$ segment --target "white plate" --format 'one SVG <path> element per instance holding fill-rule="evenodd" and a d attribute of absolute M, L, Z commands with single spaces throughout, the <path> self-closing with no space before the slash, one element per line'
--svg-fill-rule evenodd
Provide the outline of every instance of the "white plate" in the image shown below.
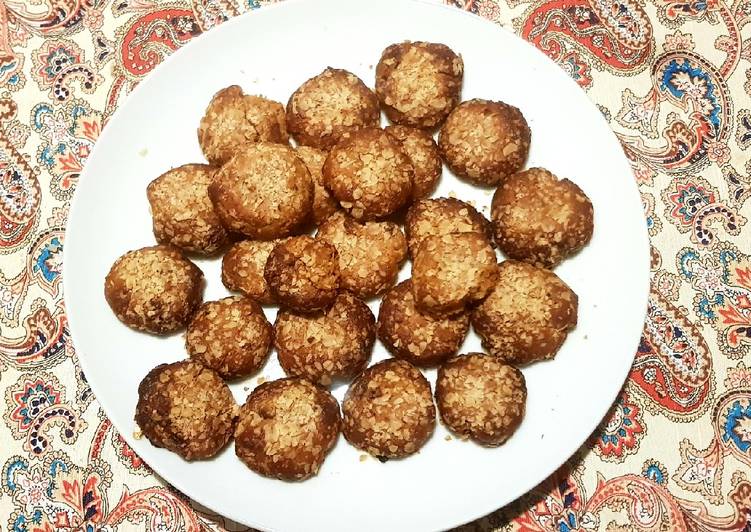
<path fill-rule="evenodd" d="M 642 328 L 648 289 L 648 243 L 639 194 L 621 147 L 595 106 L 565 73 L 531 46 L 501 28 L 455 9 L 405 0 L 356 1 L 289 1 L 231 20 L 179 50 L 140 84 L 106 127 L 89 160 L 77 190 L 67 230 L 65 253 L 65 295 L 71 330 L 83 369 L 99 402 L 125 439 L 157 473 L 193 499 L 232 519 L 262 529 L 307 530 L 399 530 L 442 529 L 470 521 L 507 504 L 546 478 L 584 442 L 610 407 L 628 372 Z M 182 335 L 162 338 L 136 333 L 118 322 L 103 298 L 103 280 L 113 261 L 125 251 L 154 244 L 145 190 L 149 181 L 173 166 L 203 160 L 196 138 L 197 124 L 212 94 L 231 83 L 286 103 L 291 91 L 329 65 L 351 70 L 372 87 L 375 66 L 385 45 L 408 39 L 444 42 L 463 55 L 465 66 L 463 99 L 478 97 L 502 100 L 521 108 L 533 130 L 529 166 L 540 165 L 577 182 L 592 199 L 595 210 L 595 234 L 590 246 L 555 270 L 579 295 L 579 324 L 554 360 L 524 369 L 529 391 L 526 417 L 517 434 L 503 447 L 488 450 L 471 443 L 445 440 L 446 430 L 441 425 L 419 455 L 383 464 L 371 458 L 361 463 L 359 453 L 341 438 L 316 478 L 297 484 L 261 478 L 239 463 L 231 445 L 214 460 L 190 463 L 133 435 L 138 382 L 155 365 L 185 357 Z M 437 196 L 453 194 L 474 201 L 487 215 L 491 192 L 467 186 L 445 172 Z M 220 281 L 220 261 L 197 261 L 207 278 L 206 301 L 227 295 Z M 254 377 L 231 387 L 240 403 L 257 381 Z M 261 374 L 269 379 L 283 376 L 274 355 Z M 471 333 L 462 351 L 481 350 L 478 338 Z M 373 362 L 387 356 L 383 346 L 377 343 Z M 341 400 L 345 386 L 333 390 Z"/>

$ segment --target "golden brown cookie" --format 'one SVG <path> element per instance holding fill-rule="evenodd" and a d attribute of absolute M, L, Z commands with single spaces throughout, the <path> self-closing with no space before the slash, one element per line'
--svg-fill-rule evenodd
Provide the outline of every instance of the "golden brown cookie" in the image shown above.
<path fill-rule="evenodd" d="M 326 189 L 323 182 L 322 169 L 327 153 L 318 149 L 306 146 L 299 146 L 296 150 L 297 154 L 303 161 L 306 165 L 312 177 L 314 188 L 314 193 L 313 204 L 311 214 L 311 220 L 313 224 L 317 225 L 324 221 L 330 215 L 339 210 L 339 204 L 330 194 Z"/>
<path fill-rule="evenodd" d="M 437 198 L 421 200 L 412 205 L 408 211 L 405 222 L 405 229 L 410 255 L 414 258 L 417 248 L 424 238 L 428 236 L 439 236 L 454 233 L 476 233 L 485 237 L 489 243 L 493 244 L 491 223 L 469 203 L 453 198 Z"/>
<path fill-rule="evenodd" d="M 341 277 L 338 254 L 334 246 L 324 241 L 304 235 L 287 239 L 277 244 L 269 255 L 264 272 L 264 277 L 273 296 L 280 304 L 298 312 L 312 312 L 328 308 L 335 300 L 339 290 Z"/>
<path fill-rule="evenodd" d="M 413 170 L 409 159 L 402 149 L 399 141 L 380 128 L 365 128 L 347 134 L 333 147 L 326 160 L 323 167 L 324 184 L 345 211 L 358 220 L 372 220 L 381 219 L 393 213 L 406 204 L 411 197 L 413 185 Z"/>
<path fill-rule="evenodd" d="M 240 296 L 233 296 L 216 301 L 206 302 L 198 310 L 188 326 L 186 337 L 186 350 L 192 359 L 216 371 L 223 379 L 233 379 L 250 375 L 259 371 L 268 358 L 272 342 L 272 328 L 258 303 L 246 297 Z"/>
<path fill-rule="evenodd" d="M 524 376 L 518 369 L 504 363 L 496 357 L 479 353 L 472 353 L 449 359 L 438 371 L 435 396 L 441 420 L 451 431 L 463 437 L 468 437 L 486 446 L 497 446 L 506 442 L 519 426 L 524 416 L 527 392 Z"/>
<path fill-rule="evenodd" d="M 414 258 L 412 270 L 412 287 L 416 307 L 424 312 L 439 316 L 447 315 L 464 311 L 467 306 L 482 300 L 495 287 L 498 276 L 498 267 L 494 250 L 483 236 L 477 233 L 453 233 L 439 236 L 429 236 L 423 239 Z"/>
<path fill-rule="evenodd" d="M 576 184 L 567 179 L 560 180 L 553 174 L 543 168 L 533 168 L 512 175 L 497 189 L 493 197 L 491 209 L 495 239 L 499 247 L 509 258 L 521 260 L 544 268 L 553 268 L 562 260 L 578 251 L 590 241 L 593 231 L 593 209 L 591 201 Z"/>
<path fill-rule="evenodd" d="M 425 131 L 412 127 L 393 125 L 384 129 L 399 141 L 404 152 L 408 157 L 412 165 L 414 172 L 412 199 L 416 200 L 428 197 L 435 190 L 442 173 L 442 163 L 437 145 L 431 136 Z"/>
<path fill-rule="evenodd" d="M 554 357 L 570 330 L 574 328 L 577 322 L 578 297 L 555 273 L 521 262 L 508 260 L 501 263 L 498 281 L 490 295 L 471 312 L 471 321 L 474 329 L 481 338 L 485 349 L 505 362 L 513 364 L 525 364 Z"/>
<path fill-rule="evenodd" d="M 207 255 L 217 252 L 228 240 L 228 235 L 215 211 L 208 194 L 208 187 L 212 180 L 216 169 L 210 166 L 201 164 L 187 164 L 168 171 L 152 181 L 147 188 L 147 197 L 149 201 L 154 235 L 157 241 L 162 244 L 170 244 L 187 251 Z"/>
<path fill-rule="evenodd" d="M 380 459 L 401 458 L 417 452 L 432 435 L 435 425 L 435 408 L 432 399 L 430 385 L 419 370 L 407 362 L 394 359 L 387 359 L 365 370 L 352 384 L 348 390 L 342 405 L 343 419 L 343 432 L 347 440 L 356 447 Z"/>
<path fill-rule="evenodd" d="M 264 476 L 289 481 L 307 479 L 317 474 L 327 454 L 337 440 L 341 422 L 338 403 L 334 397 L 324 389 L 303 379 L 288 378 L 264 383 L 254 389 L 241 409 L 235 431 L 235 453 L 252 470 Z"/>
<path fill-rule="evenodd" d="M 182 255 L 178 249 L 171 246 L 160 245 L 130 251 L 116 260 L 105 279 L 105 298 L 119 320 L 132 328 L 156 334 L 168 334 L 185 326 L 201 303 L 203 291 L 203 275 L 200 269 Z"/>
<path fill-rule="evenodd" d="M 313 202 L 313 182 L 305 164 L 288 145 L 265 143 L 255 143 L 247 146 L 220 169 L 209 187 L 209 194 L 216 211 L 226 228 L 255 239 L 267 240 L 288 236 L 308 218 Z"/>
<path fill-rule="evenodd" d="M 520 110 L 502 102 L 474 99 L 462 103 L 453 110 L 442 127 L 438 139 L 438 146 L 445 162 L 456 175 L 480 186 L 492 186 L 500 184 L 506 177 L 520 170 L 526 161 L 530 147 L 531 133 L 526 121 Z"/>
<path fill-rule="evenodd" d="M 387 116 L 393 123 L 422 128 L 433 128 L 441 123 L 460 100 L 463 72 L 463 59 L 444 44 L 421 42 L 403 42 L 391 45 L 385 49 L 376 68 L 376 92 Z"/>
<path fill-rule="evenodd" d="M 241 87 L 234 85 L 223 89 L 216 93 L 209 104 L 199 126 L 198 133 L 198 141 L 205 156 L 211 164 L 222 165 L 248 144 L 259 142 L 288 143 L 288 138 L 284 106 L 280 103 L 258 96 L 244 95 Z"/>
<path fill-rule="evenodd" d="M 227 443 L 232 435 L 237 406 L 229 388 L 216 372 L 194 361 L 182 361 L 169 364 L 161 364 L 150 371 L 141 382 L 138 388 L 138 399 L 134 421 L 153 446 L 165 448 L 190 461 L 209 458 L 218 453 Z"/>
<path fill-rule="evenodd" d="M 274 338 L 280 364 L 287 375 L 306 378 L 311 381 L 326 386 L 330 385 L 334 380 L 349 380 L 362 371 L 370 358 L 375 338 L 375 318 L 366 304 L 347 292 L 342 292 L 328 310 L 313 314 L 300 314 L 285 310 L 279 310 L 274 328 Z"/>
<path fill-rule="evenodd" d="M 267 241 L 260 241 L 248 240 L 240 241 L 232 245 L 223 257 L 221 278 L 224 285 L 229 290 L 241 293 L 264 305 L 269 305 L 275 302 L 264 277 L 264 270 L 269 255 L 273 249 L 282 239 Z"/>
<path fill-rule="evenodd" d="M 387 291 L 381 302 L 378 318 L 378 336 L 385 346 L 395 357 L 403 359 L 419 367 L 427 367 L 434 366 L 457 354 L 469 329 L 469 316 L 465 313 L 439 318 L 421 312 L 415 307 L 411 281 L 407 280 Z"/>
<path fill-rule="evenodd" d="M 357 76 L 347 71 L 328 67 L 320 74 L 306 81 L 293 93 L 288 102 L 286 110 L 287 128 L 299 144 L 326 150 L 331 149 L 344 133 L 351 132 L 363 127 L 378 126 L 380 116 L 377 97 Z"/>
<path fill-rule="evenodd" d="M 330 243 L 338 250 L 341 273 L 341 287 L 366 300 L 379 294 L 395 283 L 400 268 L 406 257 L 406 240 L 400 228 L 393 222 L 358 222 L 342 212 L 337 212 L 320 225 L 316 237 Z"/>

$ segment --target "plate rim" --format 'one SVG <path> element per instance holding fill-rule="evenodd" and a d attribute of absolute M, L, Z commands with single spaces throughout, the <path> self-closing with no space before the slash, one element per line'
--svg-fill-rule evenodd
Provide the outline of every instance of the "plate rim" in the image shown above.
<path fill-rule="evenodd" d="M 141 80 L 107 119 L 78 180 L 76 191 L 85 181 L 95 179 L 89 176 L 89 161 L 96 156 L 98 145 L 109 136 L 110 128 L 105 127 L 109 122 L 117 120 L 125 112 L 128 102 L 152 83 L 156 73 L 168 68 L 175 58 L 186 54 L 207 35 L 231 26 L 244 24 L 246 19 L 262 12 L 291 10 L 300 4 L 310 3 L 339 5 L 362 0 L 283 0 L 272 4 L 268 4 L 233 17 L 191 39 L 168 55 Z M 517 498 L 500 506 L 496 505 L 483 509 L 481 513 L 443 524 L 440 529 L 448 529 L 472 522 L 511 504 L 545 481 L 572 458 L 594 433 L 612 406 L 625 385 L 637 351 L 641 334 L 634 338 L 633 354 L 619 373 L 618 381 L 620 385 L 608 400 L 605 410 L 594 425 L 573 449 L 566 448 L 565 459 L 542 479 L 519 483 L 521 493 Z M 541 54 L 546 62 L 555 63 L 546 54 L 502 24 L 494 22 L 460 8 L 429 0 L 384 0 L 396 6 L 405 2 L 444 11 L 458 17 L 463 16 L 501 32 L 521 43 L 533 54 Z M 637 253 L 642 254 L 642 287 L 639 299 L 644 310 L 641 316 L 642 329 L 647 315 L 651 285 L 649 259 L 650 255 L 650 240 L 646 226 L 641 227 Z M 241 524 L 273 530 L 274 528 L 255 519 L 251 525 L 246 515 L 218 512 L 204 497 L 191 495 L 181 484 L 163 476 L 157 462 L 157 468 L 142 457 L 157 476 L 192 500 L 224 517 Z M 109 415 L 110 408 L 97 392 L 97 385 L 88 381 L 94 396 L 109 420 L 129 445 L 133 448 L 135 439 L 130 431 Z M 80 195 L 75 193 L 71 199 L 64 237 L 68 239 L 68 231 L 71 221 L 81 216 L 76 214 L 82 209 Z M 575 85 L 580 98 L 586 99 L 586 105 L 597 107 L 594 101 L 556 64 L 561 82 Z M 75 348 L 78 326 L 65 304 L 65 312 L 71 340 Z M 76 350 L 75 357 L 85 375 L 91 368 L 88 363 L 88 356 Z M 640 191 L 635 178 L 630 187 L 633 198 L 629 202 L 640 201 Z M 620 140 L 600 112 L 598 117 L 620 146 Z M 63 270 L 63 299 L 64 303 L 71 282 Z M 622 162 L 629 175 L 634 176 L 625 152 L 621 152 Z M 63 264 L 68 263 L 68 246 L 63 247 Z"/>

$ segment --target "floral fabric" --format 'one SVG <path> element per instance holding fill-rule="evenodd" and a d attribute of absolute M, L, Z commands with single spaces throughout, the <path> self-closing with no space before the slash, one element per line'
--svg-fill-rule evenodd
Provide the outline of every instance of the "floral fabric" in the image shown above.
<path fill-rule="evenodd" d="M 605 116 L 623 144 L 642 194 L 646 223 L 652 242 L 652 289 L 645 328 L 628 381 L 605 420 L 582 449 L 550 479 L 517 502 L 465 527 L 469 530 L 575 531 L 751 530 L 751 234 L 751 37 L 746 26 L 751 20 L 751 0 L 447 0 L 452 4 L 504 25 L 545 52 L 578 83 Z M 66 322 L 61 281 L 65 220 L 78 177 L 104 124 L 130 91 L 169 53 L 229 18 L 263 6 L 256 0 L 0 0 L 0 393 L 5 401 L 0 428 L 0 531 L 244 530 L 171 489 L 135 455 L 101 411 L 78 365 Z"/>

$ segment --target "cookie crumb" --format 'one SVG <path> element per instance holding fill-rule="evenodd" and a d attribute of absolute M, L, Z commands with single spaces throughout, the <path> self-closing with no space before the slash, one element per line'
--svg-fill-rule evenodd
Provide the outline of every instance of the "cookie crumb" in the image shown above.
<path fill-rule="evenodd" d="M 259 376 L 256 381 L 258 385 L 263 384 L 267 379 L 263 376 Z"/>
<path fill-rule="evenodd" d="M 453 440 L 452 436 L 447 434 L 444 438 L 444 440 L 448 442 L 448 441 L 452 441 Z"/>
<path fill-rule="evenodd" d="M 367 460 L 368 456 L 367 454 L 361 454 L 359 457 L 359 461 L 361 462 L 365 462 Z"/>

